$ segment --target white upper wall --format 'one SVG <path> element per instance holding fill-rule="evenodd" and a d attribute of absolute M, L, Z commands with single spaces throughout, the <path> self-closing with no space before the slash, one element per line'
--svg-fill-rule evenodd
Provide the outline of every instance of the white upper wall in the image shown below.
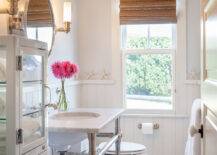
<path fill-rule="evenodd" d="M 57 32 L 55 36 L 55 40 L 51 54 L 48 61 L 48 82 L 53 89 L 52 94 L 52 102 L 56 102 L 58 101 L 58 97 L 56 93 L 56 87 L 60 87 L 60 80 L 54 78 L 54 77 L 51 71 L 51 64 L 57 61 L 66 60 L 68 60 L 77 64 L 78 64 L 78 57 L 77 40 L 78 42 L 77 35 L 77 4 L 76 0 L 68 0 L 72 2 L 72 14 L 71 27 L 71 31 L 68 33 L 61 32 Z M 67 99 L 69 104 L 69 108 L 74 108 L 75 106 L 76 108 L 79 103 L 78 98 L 79 100 L 79 87 L 77 86 L 72 86 L 72 84 L 74 79 L 70 79 L 66 81 Z M 62 27 L 63 25 L 63 2 L 65 1 L 57 0 L 53 0 L 51 1 L 53 8 L 56 27 Z"/>
<path fill-rule="evenodd" d="M 93 71 L 97 73 L 104 71 L 111 72 L 111 0 L 93 0 L 89 1 L 85 0 L 79 0 L 78 3 L 78 39 L 79 59 L 81 72 L 80 73 L 81 79 L 85 78 L 85 74 Z"/>
<path fill-rule="evenodd" d="M 57 32 L 55 36 L 55 39 L 51 54 L 49 58 L 49 64 L 48 69 L 49 73 L 48 75 L 49 81 L 53 81 L 56 82 L 52 75 L 50 71 L 50 65 L 56 61 L 63 60 L 67 60 L 71 61 L 75 63 L 78 63 L 78 58 L 77 39 L 77 9 L 76 0 L 71 0 L 72 4 L 72 12 L 71 31 L 68 33 L 61 32 Z M 62 27 L 63 25 L 63 2 L 65 1 L 55 0 L 51 0 L 53 8 L 55 21 L 56 27 Z"/>
<path fill-rule="evenodd" d="M 188 79 L 194 79 L 199 80 L 200 78 L 200 45 L 201 41 L 200 36 L 201 31 L 200 28 L 200 0 L 188 0 L 187 3 L 187 71 L 186 69 Z"/>

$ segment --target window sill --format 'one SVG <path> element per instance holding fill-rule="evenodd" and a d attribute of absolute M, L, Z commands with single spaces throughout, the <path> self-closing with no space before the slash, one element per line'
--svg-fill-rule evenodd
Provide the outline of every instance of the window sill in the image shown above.
<path fill-rule="evenodd" d="M 124 113 L 124 115 L 175 115 L 175 110 L 173 109 L 131 109 L 127 108 Z"/>
<path fill-rule="evenodd" d="M 128 110 L 127 110 L 123 113 L 125 114 L 120 115 L 123 117 L 132 118 L 139 118 L 137 117 L 142 118 L 168 118 L 183 119 L 189 119 L 189 116 L 187 115 L 177 115 L 173 113 L 145 113 L 143 110 L 143 113 L 135 113 L 135 110 L 133 113 L 131 110 L 131 112 Z"/>
<path fill-rule="evenodd" d="M 132 117 L 152 118 L 174 118 L 187 119 L 190 117 L 186 114 L 179 114 L 177 115 L 175 111 L 175 109 L 171 104 L 171 108 L 169 109 L 152 109 L 154 108 L 150 109 L 146 109 L 136 108 L 138 109 L 134 108 L 135 109 L 126 108 L 126 109 L 122 116 L 125 117 L 130 117 L 134 118 Z"/>

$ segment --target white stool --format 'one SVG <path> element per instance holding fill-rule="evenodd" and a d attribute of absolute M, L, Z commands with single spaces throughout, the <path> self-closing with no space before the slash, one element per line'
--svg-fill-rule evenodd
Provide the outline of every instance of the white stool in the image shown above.
<path fill-rule="evenodd" d="M 120 154 L 123 155 L 145 155 L 146 151 L 146 147 L 144 145 L 130 142 L 121 142 L 121 147 L 120 151 L 121 150 Z M 108 155 L 115 155 L 116 153 L 115 148 L 115 144 L 113 144 L 111 148 L 110 146 L 110 149 L 105 153 Z M 101 149 L 106 145 L 106 142 L 104 142 L 100 144 L 98 148 Z"/>

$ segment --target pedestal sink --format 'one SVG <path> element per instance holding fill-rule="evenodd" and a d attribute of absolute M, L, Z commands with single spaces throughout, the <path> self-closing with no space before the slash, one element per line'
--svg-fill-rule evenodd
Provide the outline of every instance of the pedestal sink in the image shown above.
<path fill-rule="evenodd" d="M 64 120 L 77 119 L 81 120 L 86 119 L 92 119 L 97 118 L 101 115 L 100 114 L 92 112 L 61 112 L 63 113 L 59 113 L 52 115 L 54 116 L 49 117 L 52 119 L 59 120 Z"/>

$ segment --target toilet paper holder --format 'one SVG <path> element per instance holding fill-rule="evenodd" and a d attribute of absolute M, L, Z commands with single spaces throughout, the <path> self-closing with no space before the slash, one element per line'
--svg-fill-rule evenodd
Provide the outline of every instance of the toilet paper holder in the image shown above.
<path fill-rule="evenodd" d="M 153 125 L 153 129 L 156 129 L 154 130 L 159 129 L 160 125 L 158 123 L 154 123 Z M 139 123 L 137 127 L 139 127 L 137 128 L 141 130 L 142 128 L 142 123 Z"/>

